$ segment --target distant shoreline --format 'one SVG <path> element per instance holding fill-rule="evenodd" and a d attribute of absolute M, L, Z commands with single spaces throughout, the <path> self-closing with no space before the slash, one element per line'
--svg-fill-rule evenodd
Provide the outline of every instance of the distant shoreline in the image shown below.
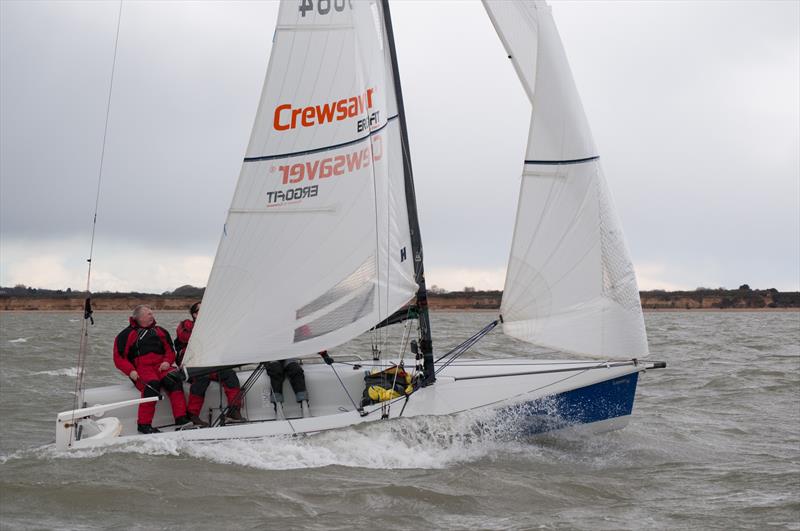
<path fill-rule="evenodd" d="M 699 308 L 694 309 L 678 308 L 643 308 L 643 313 L 794 313 L 800 313 L 800 307 L 790 307 L 788 308 Z M 7 313 L 80 313 L 83 309 L 4 309 L 0 308 L 0 314 Z M 497 309 L 455 308 L 430 308 L 434 312 L 482 313 L 496 313 Z M 131 311 L 127 309 L 105 309 L 103 310 L 95 310 L 96 313 L 112 313 L 127 314 Z M 182 309 L 158 309 L 155 311 L 172 312 L 180 312 L 185 311 Z"/>
<path fill-rule="evenodd" d="M 714 311 L 800 311 L 800 292 L 780 292 L 774 289 L 754 290 L 745 285 L 735 290 L 697 288 L 693 291 L 682 291 L 670 292 L 657 290 L 640 292 L 640 302 L 644 311 L 668 312 L 685 311 L 703 312 Z M 186 311 L 193 303 L 202 299 L 204 289 L 190 286 L 184 286 L 173 291 L 161 294 L 100 292 L 92 295 L 92 306 L 94 311 L 116 311 L 127 312 L 137 305 L 146 304 L 157 311 Z M 81 312 L 84 306 L 85 294 L 81 292 L 26 288 L 21 286 L 13 288 L 0 288 L 0 311 L 70 311 Z M 435 290 L 428 293 L 428 308 L 433 311 L 499 311 L 503 295 L 502 291 L 480 291 L 444 292 Z"/>
<path fill-rule="evenodd" d="M 690 313 L 708 313 L 719 312 L 726 313 L 730 312 L 737 313 L 760 312 L 773 313 L 800 312 L 800 307 L 788 307 L 784 308 L 688 308 L 643 308 L 644 313 L 675 313 L 679 312 Z"/>

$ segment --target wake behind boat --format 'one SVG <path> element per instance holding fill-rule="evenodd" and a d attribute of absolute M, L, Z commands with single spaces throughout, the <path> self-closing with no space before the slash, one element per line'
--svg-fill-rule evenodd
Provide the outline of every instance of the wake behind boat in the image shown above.
<path fill-rule="evenodd" d="M 483 2 L 532 104 L 531 127 L 523 166 L 518 212 L 499 319 L 436 360 L 434 356 L 409 143 L 388 0 L 364 2 L 341 0 L 287 0 L 281 3 L 270 61 L 252 134 L 203 300 L 203 311 L 192 333 L 183 362 L 184 373 L 197 375 L 220 366 L 238 368 L 247 423 L 225 424 L 227 405 L 211 387 L 202 413 L 212 426 L 144 436 L 206 440 L 314 433 L 379 420 L 486 410 L 523 419 L 520 429 L 529 434 L 581 423 L 606 430 L 624 426 L 631 414 L 639 372 L 665 364 L 636 361 L 649 355 L 635 275 L 572 77 L 549 8 L 542 2 Z M 135 410 L 144 399 L 129 385 L 83 390 L 80 370 L 78 400 L 84 406 L 57 416 L 57 448 L 86 447 L 136 435 Z M 315 357 L 371 330 L 374 338 L 370 361 L 305 364 L 310 412 L 287 406 L 282 417 L 269 400 L 275 392 L 265 374 L 266 361 Z M 598 359 L 589 361 L 511 359 L 463 361 L 460 356 L 500 322 L 507 335 L 558 351 Z M 397 382 L 399 368 L 405 381 L 398 391 L 370 396 L 369 380 L 379 376 L 391 391 Z M 388 345 L 384 326 L 405 326 L 400 345 Z M 169 424 L 165 406 L 158 405 L 155 423 Z M 401 352 L 395 359 L 385 359 L 385 352 Z"/>

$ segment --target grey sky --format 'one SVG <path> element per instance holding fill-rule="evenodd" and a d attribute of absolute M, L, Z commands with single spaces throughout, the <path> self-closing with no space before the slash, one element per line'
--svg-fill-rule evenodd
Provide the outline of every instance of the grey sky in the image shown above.
<path fill-rule="evenodd" d="M 735 287 L 739 284 L 800 290 L 800 2 L 555 2 L 552 7 L 616 202 L 642 288 Z M 204 285 L 250 132 L 270 48 L 276 3 L 124 2 L 95 250 L 95 289 L 162 291 L 186 283 Z M 480 2 L 395 2 L 392 6 L 409 129 L 429 283 L 457 290 L 466 284 L 501 289 L 511 237 L 530 107 Z M 119 3 L 0 2 L 0 283 L 77 288 L 83 285 Z"/>

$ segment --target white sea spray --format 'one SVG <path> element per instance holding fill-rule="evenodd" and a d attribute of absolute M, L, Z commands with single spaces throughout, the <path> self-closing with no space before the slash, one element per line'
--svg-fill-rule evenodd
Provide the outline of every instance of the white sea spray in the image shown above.
<path fill-rule="evenodd" d="M 32 372 L 31 375 L 36 376 L 62 376 L 73 377 L 73 378 L 78 376 L 79 370 L 77 367 L 71 367 L 69 368 L 65 368 L 50 370 Z"/>

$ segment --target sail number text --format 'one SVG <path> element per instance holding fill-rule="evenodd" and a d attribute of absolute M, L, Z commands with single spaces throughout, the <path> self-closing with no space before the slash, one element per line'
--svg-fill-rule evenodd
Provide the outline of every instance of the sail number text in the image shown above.
<path fill-rule="evenodd" d="M 352 0 L 316 0 L 316 10 L 319 15 L 326 15 L 331 12 L 331 8 L 338 12 L 342 12 L 346 5 L 352 10 Z M 305 17 L 307 11 L 314 11 L 314 0 L 300 0 L 299 5 L 299 12 L 301 13 L 301 17 Z"/>

